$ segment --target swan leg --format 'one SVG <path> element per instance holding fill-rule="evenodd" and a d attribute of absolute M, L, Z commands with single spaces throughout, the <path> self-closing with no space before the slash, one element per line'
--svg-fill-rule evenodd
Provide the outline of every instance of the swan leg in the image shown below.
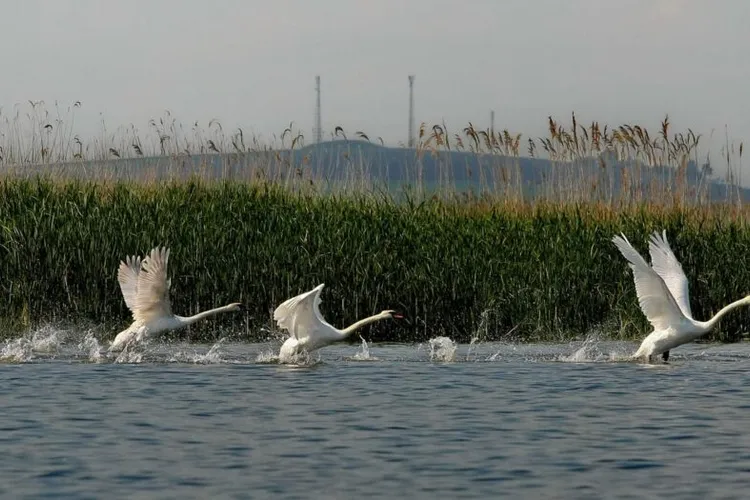
<path fill-rule="evenodd" d="M 666 351 L 662 353 L 662 358 L 664 362 L 667 362 L 669 358 L 670 351 Z"/>

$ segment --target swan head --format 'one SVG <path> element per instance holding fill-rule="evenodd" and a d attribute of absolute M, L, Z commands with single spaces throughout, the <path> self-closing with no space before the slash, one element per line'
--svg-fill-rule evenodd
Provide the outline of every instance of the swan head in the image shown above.
<path fill-rule="evenodd" d="M 243 311 L 247 308 L 241 303 L 233 303 L 226 306 L 227 311 Z"/>
<path fill-rule="evenodd" d="M 382 316 L 385 318 L 398 319 L 402 319 L 403 315 L 399 313 L 394 310 L 385 310 L 380 313 L 380 316 Z"/>

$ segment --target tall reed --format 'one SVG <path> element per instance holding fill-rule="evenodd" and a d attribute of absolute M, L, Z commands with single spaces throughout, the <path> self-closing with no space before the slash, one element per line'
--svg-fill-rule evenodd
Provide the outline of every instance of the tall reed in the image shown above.
<path fill-rule="evenodd" d="M 483 129 L 471 123 L 461 129 L 451 131 L 445 123 L 420 125 L 416 147 L 400 159 L 400 165 L 384 165 L 380 153 L 362 154 L 361 143 L 384 144 L 361 131 L 349 134 L 340 126 L 331 132 L 332 142 L 321 149 L 306 146 L 304 134 L 292 123 L 279 135 L 265 139 L 245 133 L 244 129 L 226 130 L 218 120 L 184 126 L 169 111 L 150 121 L 144 131 L 133 124 L 110 129 L 103 123 L 99 135 L 86 139 L 75 132 L 75 119 L 82 105 L 79 101 L 63 109 L 56 102 L 50 110 L 42 101 L 16 105 L 8 110 L 0 110 L 0 175 L 28 176 L 42 173 L 61 178 L 150 182 L 198 177 L 208 180 L 224 179 L 273 182 L 289 189 L 365 192 L 409 184 L 412 195 L 452 197 L 458 190 L 512 201 L 593 202 L 618 206 L 658 200 L 662 203 L 702 205 L 716 201 L 717 185 L 725 186 L 720 200 L 741 203 L 743 142 L 729 141 L 728 133 L 720 154 L 726 173 L 723 179 L 714 177 L 710 151 L 703 146 L 702 136 L 690 129 L 675 132 L 667 115 L 654 132 L 641 124 L 604 125 L 595 120 L 586 125 L 572 112 L 568 125 L 550 116 L 547 121 L 547 136 L 529 138 L 508 129 Z M 529 179 L 529 165 L 537 165 L 536 178 Z M 390 177 L 399 170 L 397 183 Z M 533 162 L 541 158 L 550 163 Z"/>

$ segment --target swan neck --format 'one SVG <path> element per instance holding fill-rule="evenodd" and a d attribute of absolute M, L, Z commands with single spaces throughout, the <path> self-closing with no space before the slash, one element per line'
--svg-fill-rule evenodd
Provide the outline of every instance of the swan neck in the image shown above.
<path fill-rule="evenodd" d="M 204 311 L 192 316 L 187 317 L 177 316 L 175 317 L 184 325 L 188 325 L 196 322 L 200 320 L 229 310 L 232 306 L 224 306 Z"/>
<path fill-rule="evenodd" d="M 740 306 L 750 304 L 747 298 L 744 298 L 731 303 L 720 310 L 709 320 L 703 323 L 704 328 L 708 331 L 714 328 L 720 319 L 726 314 L 732 310 Z"/>
<path fill-rule="evenodd" d="M 376 315 L 365 318 L 356 322 L 340 331 L 341 337 L 343 338 L 347 337 L 357 330 L 371 323 L 384 319 L 389 316 L 381 313 Z"/>

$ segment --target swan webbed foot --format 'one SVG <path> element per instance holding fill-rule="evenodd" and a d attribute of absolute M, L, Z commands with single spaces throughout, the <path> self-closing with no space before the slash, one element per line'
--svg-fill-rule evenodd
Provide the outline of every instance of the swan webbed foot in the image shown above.
<path fill-rule="evenodd" d="M 664 362 L 667 362 L 669 358 L 670 352 L 671 351 L 666 351 L 662 353 L 662 358 Z"/>

